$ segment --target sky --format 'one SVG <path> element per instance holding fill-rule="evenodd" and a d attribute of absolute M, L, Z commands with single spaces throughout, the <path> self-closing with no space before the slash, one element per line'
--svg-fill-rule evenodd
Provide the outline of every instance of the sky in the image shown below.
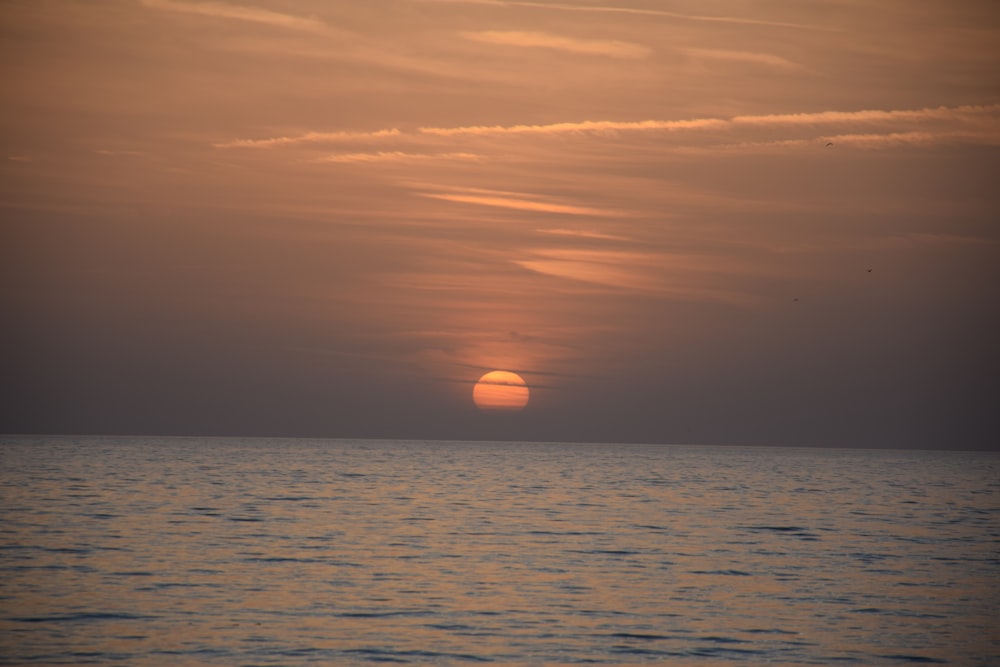
<path fill-rule="evenodd" d="M 994 0 L 534 0 L 5 0 L 0 6 L 0 385 L 0 432 L 540 440 L 966 449 L 1000 447 L 997 332 L 1000 321 L 1000 8 Z M 518 373 L 530 387 L 530 403 L 520 412 L 481 412 L 471 400 L 475 380 L 492 369 Z"/>

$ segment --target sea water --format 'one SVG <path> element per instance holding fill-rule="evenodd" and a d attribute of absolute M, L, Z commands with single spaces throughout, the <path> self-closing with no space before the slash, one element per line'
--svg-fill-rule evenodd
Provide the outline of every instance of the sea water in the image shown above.
<path fill-rule="evenodd" d="M 588 444 L 177 438 L 10 437 L 0 440 L 0 660 L 1 664 L 244 665 L 434 664 L 609 665 L 650 664 L 891 665 L 917 663 L 1000 666 L 1000 455 L 987 453 Z"/>

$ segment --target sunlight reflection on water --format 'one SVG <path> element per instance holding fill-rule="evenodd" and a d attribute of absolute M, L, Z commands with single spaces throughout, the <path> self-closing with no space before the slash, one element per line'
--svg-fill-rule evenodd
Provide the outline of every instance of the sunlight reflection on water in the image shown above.
<path fill-rule="evenodd" d="M 2 608 L 0 650 L 4 664 L 121 663 L 128 665 L 366 663 L 642 664 L 659 659 L 675 664 L 1000 663 L 1000 634 L 997 630 L 1000 526 L 1000 458 L 996 454 L 671 446 L 79 437 L 75 438 L 5 438 L 0 446 Z"/>

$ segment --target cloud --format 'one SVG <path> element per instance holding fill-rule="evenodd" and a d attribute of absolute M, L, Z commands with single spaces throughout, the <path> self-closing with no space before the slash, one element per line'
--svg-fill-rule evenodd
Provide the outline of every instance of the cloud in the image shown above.
<path fill-rule="evenodd" d="M 564 204 L 520 197 L 509 197 L 506 193 L 486 194 L 430 193 L 420 193 L 420 196 L 454 202 L 547 213 L 590 216 L 623 216 L 622 212 L 596 208 Z"/>
<path fill-rule="evenodd" d="M 918 109 L 837 111 L 833 110 L 813 112 L 665 120 L 654 119 L 635 121 L 602 120 L 571 121 L 537 125 L 514 125 L 431 127 L 420 127 L 410 134 L 395 128 L 366 132 L 343 131 L 323 132 L 313 131 L 298 135 L 255 139 L 239 139 L 212 144 L 217 148 L 272 148 L 311 143 L 366 142 L 413 138 L 417 135 L 440 137 L 474 136 L 594 134 L 599 135 L 640 132 L 728 131 L 744 128 L 830 128 L 835 132 L 823 132 L 822 140 L 858 144 L 977 143 L 995 145 L 1000 131 L 1000 104 L 988 105 L 943 106 Z M 727 148 L 812 144 L 821 137 L 726 144 Z M 356 161 L 398 158 L 411 154 L 392 152 L 359 153 L 317 161 Z M 889 133 L 836 132 L 837 126 L 888 125 L 893 129 Z M 902 129 L 901 124 L 946 123 L 961 125 L 960 129 L 950 127 Z M 446 153 L 453 158 L 471 159 L 471 153 Z M 365 154 L 383 157 L 362 158 Z M 677 145 L 674 150 L 688 150 Z"/>
<path fill-rule="evenodd" d="M 537 249 L 529 252 L 530 259 L 513 260 L 514 264 L 532 272 L 582 283 L 632 291 L 654 293 L 672 298 L 717 301 L 745 305 L 755 300 L 749 295 L 714 287 L 712 276 L 721 272 L 733 272 L 737 267 L 720 265 L 720 260 L 701 256 L 613 250 L 585 250 L 563 248 L 559 249 Z M 663 267 L 670 267 L 670 271 L 664 272 Z"/>
<path fill-rule="evenodd" d="M 335 154 L 317 158 L 310 161 L 318 163 L 362 163 L 385 162 L 406 162 L 436 160 L 480 160 L 484 158 L 479 154 L 458 152 L 429 154 L 409 153 L 397 151 L 388 152 Z"/>
<path fill-rule="evenodd" d="M 684 48 L 682 52 L 694 57 L 699 58 L 756 64 L 792 70 L 799 70 L 804 69 L 803 65 L 772 54 L 756 52 L 695 48 Z"/>
<path fill-rule="evenodd" d="M 164 10 L 251 22 L 300 31 L 315 32 L 323 31 L 327 26 L 319 19 L 281 13 L 263 9 L 219 2 L 192 2 L 184 0 L 140 0 L 145 7 Z"/>
<path fill-rule="evenodd" d="M 564 122 L 540 125 L 433 127 L 420 127 L 418 132 L 441 136 L 458 135 L 547 134 L 555 134 L 587 132 L 592 133 L 627 131 L 665 131 L 731 128 L 735 126 L 772 126 L 831 125 L 857 123 L 881 123 L 931 121 L 939 120 L 976 123 L 1000 111 L 1000 104 L 992 105 L 926 108 L 913 110 L 885 110 L 829 111 L 803 113 L 735 116 L 730 118 L 706 118 L 681 120 L 605 121 Z"/>
<path fill-rule="evenodd" d="M 505 31 L 460 32 L 463 38 L 480 42 L 519 47 L 535 47 L 588 55 L 598 55 L 624 59 L 642 59 L 649 55 L 650 51 L 647 47 L 636 44 L 614 40 L 586 40 L 540 32 Z"/>
<path fill-rule="evenodd" d="M 421 133 L 443 136 L 456 135 L 532 134 L 593 133 L 613 133 L 619 131 L 654 130 L 675 130 L 725 127 L 728 122 L 722 119 L 697 119 L 672 121 L 658 120 L 630 121 L 594 121 L 564 122 L 542 125 L 482 126 L 464 126 L 447 128 L 437 127 L 422 127 L 417 130 Z"/>
<path fill-rule="evenodd" d="M 888 123 L 899 121 L 948 120 L 957 121 L 971 121 L 979 117 L 1000 112 L 1000 104 L 992 105 L 967 105 L 955 107 L 938 107 L 908 110 L 870 110 L 848 111 L 826 111 L 809 113 L 757 115 L 734 116 L 730 121 L 734 124 L 751 125 L 813 125 L 864 122 L 869 123 Z"/>
<path fill-rule="evenodd" d="M 576 237 L 585 239 L 618 241 L 630 241 L 628 237 L 588 230 L 557 228 L 547 228 L 543 229 L 535 229 L 537 233 L 559 236 L 563 236 Z"/>
<path fill-rule="evenodd" d="M 399 129 L 392 128 L 371 132 L 354 132 L 346 131 L 324 132 L 308 132 L 302 135 L 284 136 L 260 139 L 238 139 L 226 142 L 211 144 L 217 148 L 268 148 L 306 143 L 333 143 L 387 138 L 401 136 Z"/>
<path fill-rule="evenodd" d="M 673 151 L 686 154 L 702 154 L 727 151 L 807 148 L 812 149 L 825 144 L 827 148 L 838 147 L 877 148 L 893 146 L 923 146 L 949 144 L 1000 145 L 1000 127 L 991 131 L 925 131 L 835 134 L 805 139 L 787 139 L 719 144 L 711 146 L 693 146 L 675 147 Z"/>
<path fill-rule="evenodd" d="M 658 17 L 697 22 L 708 22 L 815 30 L 830 31 L 838 31 L 838 29 L 823 26 L 732 16 L 715 16 L 687 14 L 662 10 L 607 6 L 592 6 L 534 2 L 523 0 L 417 0 L 422 2 L 446 4 L 471 4 L 501 7 L 523 7 L 550 10 L 595 13 L 614 13 Z"/>
<path fill-rule="evenodd" d="M 923 145 L 949 143 L 967 143 L 1000 145 L 1000 131 L 975 133 L 969 132 L 938 132 L 915 131 L 911 132 L 896 132 L 880 134 L 876 133 L 834 135 L 828 138 L 829 142 L 835 145 L 854 145 L 862 147 L 877 147 L 887 145 Z"/>
<path fill-rule="evenodd" d="M 143 151 L 125 150 L 98 149 L 93 152 L 99 155 L 111 157 L 123 156 L 128 157 L 137 157 L 146 155 L 147 153 Z"/>

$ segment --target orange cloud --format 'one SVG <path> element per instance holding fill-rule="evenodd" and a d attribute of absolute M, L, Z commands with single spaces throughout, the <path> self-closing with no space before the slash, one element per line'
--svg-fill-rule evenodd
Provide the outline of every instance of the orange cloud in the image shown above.
<path fill-rule="evenodd" d="M 283 136 L 261 139 L 238 139 L 226 142 L 212 144 L 217 148 L 267 148 L 306 143 L 329 143 L 390 138 L 401 136 L 399 129 L 392 128 L 370 132 L 357 132 L 345 131 L 323 132 L 308 132 L 301 135 Z"/>
<path fill-rule="evenodd" d="M 310 161 L 318 163 L 350 163 L 383 162 L 406 162 L 436 160 L 480 160 L 484 157 L 478 154 L 457 152 L 449 153 L 425 154 L 391 151 L 389 152 L 365 153 L 355 153 L 335 154 L 317 158 Z"/>
<path fill-rule="evenodd" d="M 689 21 L 739 24 L 830 31 L 837 30 L 824 26 L 812 25 L 733 16 L 712 16 L 688 14 L 661 10 L 608 6 L 592 6 L 534 2 L 523 0 L 419 0 L 425 2 L 456 4 L 471 4 L 504 7 L 522 7 L 552 10 L 598 13 L 615 13 L 659 17 Z"/>
<path fill-rule="evenodd" d="M 459 33 L 466 39 L 487 43 L 519 47 L 536 47 L 588 55 L 599 55 L 625 59 L 642 59 L 649 55 L 650 51 L 647 47 L 636 44 L 614 40 L 586 40 L 540 32 L 506 31 L 480 31 Z"/>
<path fill-rule="evenodd" d="M 723 268 L 718 260 L 699 256 L 627 251 L 562 249 L 541 249 L 530 251 L 531 259 L 513 260 L 514 264 L 532 272 L 582 283 L 613 288 L 660 294 L 674 298 L 719 301 L 731 303 L 747 303 L 754 300 L 750 295 L 717 288 L 712 285 L 712 274 L 738 271 L 731 264 Z"/>
<path fill-rule="evenodd" d="M 694 151 L 775 146 L 811 145 L 819 140 L 870 145 L 950 143 L 983 143 L 994 146 L 1000 133 L 1000 104 L 914 109 L 841 111 L 831 110 L 818 112 L 735 116 L 729 118 L 713 117 L 674 120 L 615 121 L 611 120 L 561 122 L 537 125 L 421 127 L 411 134 L 395 128 L 366 132 L 344 131 L 320 132 L 312 131 L 297 135 L 252 139 L 239 139 L 212 144 L 217 148 L 272 148 L 315 143 L 350 143 L 379 142 L 427 137 L 483 137 L 513 135 L 552 135 L 575 134 L 615 135 L 620 132 L 671 132 L 730 131 L 742 128 L 815 128 L 856 125 L 888 125 L 893 131 L 886 133 L 824 133 L 809 139 L 799 137 L 756 142 L 748 141 L 713 147 L 671 147 L 676 151 Z M 418 154 L 395 151 L 365 151 L 318 159 L 319 162 L 351 162 L 432 159 Z M 472 152 L 437 153 L 438 159 L 475 159 Z M 922 128 L 919 123 L 958 124 L 962 129 Z M 906 124 L 917 126 L 906 132 L 900 126 Z"/>
<path fill-rule="evenodd" d="M 556 228 L 550 228 L 548 229 L 538 229 L 534 231 L 539 233 L 560 236 L 566 236 L 598 240 L 625 241 L 631 240 L 626 237 L 622 236 L 587 230 Z"/>
<path fill-rule="evenodd" d="M 419 196 L 455 202 L 548 213 L 591 216 L 623 216 L 622 212 L 575 205 L 571 205 L 514 197 L 486 194 L 421 193 Z"/>
<path fill-rule="evenodd" d="M 966 105 L 955 107 L 940 107 L 906 110 L 827 111 L 810 113 L 756 115 L 736 116 L 730 119 L 733 124 L 770 125 L 831 124 L 857 122 L 878 122 L 942 120 L 965 121 L 1000 111 L 1000 104 L 992 105 Z"/>
<path fill-rule="evenodd" d="M 772 54 L 756 52 L 698 48 L 685 48 L 682 52 L 694 57 L 708 59 L 756 64 L 792 70 L 804 69 L 802 65 L 784 58 Z"/>
<path fill-rule="evenodd" d="M 292 15 L 262 9 L 219 2 L 190 2 L 182 0 L 141 0 L 143 5 L 150 8 L 222 18 L 233 19 L 269 25 L 282 28 L 304 31 L 315 32 L 324 30 L 326 26 L 323 22 L 315 18 Z"/>
<path fill-rule="evenodd" d="M 458 135 L 526 134 L 553 134 L 583 132 L 599 133 L 620 131 L 667 130 L 696 129 L 726 126 L 727 120 L 710 118 L 704 119 L 666 121 L 662 120 L 627 121 L 595 121 L 565 122 L 542 125 L 484 126 L 470 126 L 446 128 L 434 127 L 419 127 L 420 133 L 443 136 Z"/>

